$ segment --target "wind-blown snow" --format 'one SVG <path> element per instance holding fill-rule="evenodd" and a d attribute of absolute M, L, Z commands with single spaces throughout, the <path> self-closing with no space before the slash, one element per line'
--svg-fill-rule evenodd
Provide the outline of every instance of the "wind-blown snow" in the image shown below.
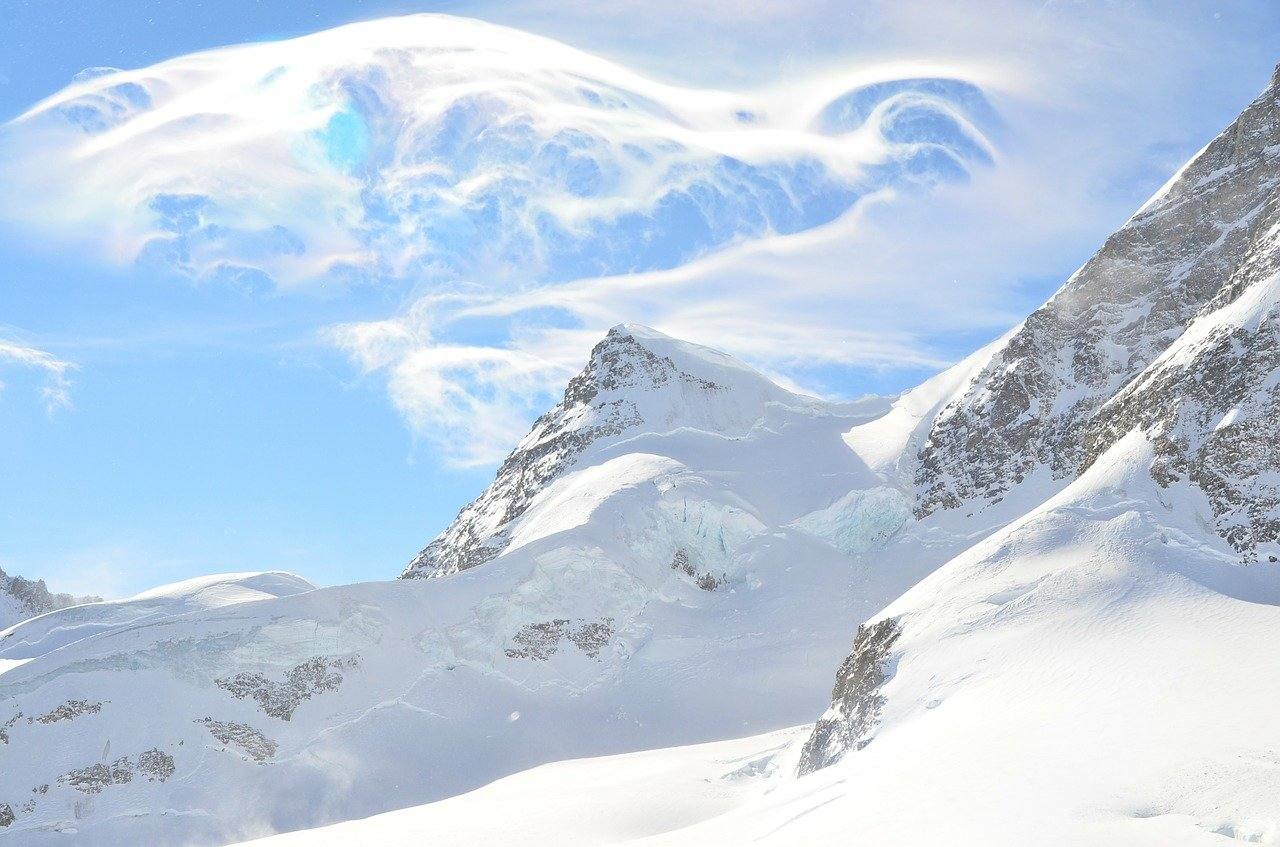
<path fill-rule="evenodd" d="M 445 801 L 316 830 L 282 835 L 251 842 L 256 847 L 342 847 L 355 843 L 396 845 L 424 842 L 445 847 L 540 845 L 555 843 L 581 845 L 628 843 L 682 828 L 730 810 L 761 791 L 761 778 L 776 769 L 776 757 L 796 735 L 795 729 L 701 745 L 560 762 L 535 768 Z"/>

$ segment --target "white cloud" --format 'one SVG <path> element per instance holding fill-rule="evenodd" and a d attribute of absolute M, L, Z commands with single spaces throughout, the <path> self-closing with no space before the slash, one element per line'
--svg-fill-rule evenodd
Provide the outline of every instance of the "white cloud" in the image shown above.
<path fill-rule="evenodd" d="M 461 464 L 489 463 L 509 449 L 610 324 L 633 320 L 730 351 L 777 376 L 817 390 L 841 390 L 841 374 L 935 369 L 1008 326 L 1079 261 L 1264 82 L 1270 61 L 1258 24 L 1275 11 L 1252 1 L 1224 20 L 1213 3 L 1105 2 L 805 0 L 784 4 L 670 0 L 545 4 L 471 2 L 476 13 L 600 51 L 627 65 L 527 33 L 439 15 L 374 21 L 284 42 L 222 49 L 80 81 L 0 130 L 0 214 L 54 242 L 82 240 L 120 262 L 138 261 L 200 277 L 242 277 L 285 288 L 361 278 L 410 306 L 379 321 L 349 321 L 324 332 L 364 372 L 385 380 L 391 400 L 413 429 Z"/>
<path fill-rule="evenodd" d="M 584 278 L 520 291 L 482 291 L 461 302 L 423 301 L 415 312 L 431 314 L 436 334 L 406 343 L 403 361 L 449 339 L 451 325 L 486 319 L 519 328 L 486 350 L 574 369 L 608 325 L 633 320 L 726 350 L 810 389 L 831 389 L 821 366 L 847 372 L 938 367 L 1015 323 L 1044 294 L 1069 272 L 1181 162 L 1238 110 L 1264 81 L 1271 57 L 1248 39 L 1248 21 L 1265 17 L 1264 6 L 1242 11 L 1239 21 L 1222 22 L 1213 4 L 1102 4 L 913 2 L 851 4 L 820 1 L 791 4 L 646 3 L 558 5 L 553 17 L 536 4 L 490 6 L 492 17 L 609 49 L 672 77 L 691 72 L 713 82 L 731 77 L 759 85 L 761 73 L 813 79 L 815 65 L 834 79 L 855 55 L 858 67 L 927 57 L 951 75 L 981 81 L 1002 119 L 986 136 L 999 147 L 994 168 L 978 170 L 971 182 L 943 186 L 926 196 L 887 190 L 865 194 L 834 222 L 787 236 L 766 233 L 678 267 Z M 468 395 L 469 406 L 513 421 L 548 402 L 563 383 L 558 370 L 548 369 L 546 384 L 520 383 L 536 395 Z M 401 406 L 415 391 L 415 380 L 391 378 Z M 643 31 L 643 37 L 599 42 L 600 33 Z M 491 461 L 515 442 L 494 438 Z M 750 53 L 787 57 L 787 61 L 751 61 Z M 432 429 L 428 415 L 411 415 L 418 429 Z M 472 384 L 462 377 L 453 388 L 464 396 Z"/>
<path fill-rule="evenodd" d="M 836 217 L 864 194 L 891 181 L 928 184 L 957 177 L 991 159 L 992 147 L 958 99 L 985 106 L 969 77 L 879 91 L 867 87 L 900 78 L 948 76 L 950 68 L 934 64 L 880 66 L 807 80 L 799 97 L 794 88 L 736 92 L 666 85 L 559 42 L 476 21 L 433 14 L 355 24 L 289 41 L 212 50 L 142 69 L 93 74 L 33 107 L 0 131 L 0 215 L 58 239 L 83 240 L 118 262 L 142 261 L 200 277 L 257 276 L 285 286 L 348 277 L 511 286 L 626 270 L 671 267 L 721 245 L 769 232 L 802 230 Z"/>
<path fill-rule="evenodd" d="M 483 293 L 421 298 L 404 317 L 342 326 L 332 336 L 367 373 L 384 372 L 393 402 L 416 431 L 433 439 L 446 455 L 469 464 L 487 464 L 504 456 L 586 360 L 589 349 L 611 325 L 632 320 L 730 352 L 795 387 L 822 395 L 838 387 L 814 374 L 826 368 L 868 370 L 934 370 L 950 362 L 955 350 L 948 336 L 975 329 L 1002 330 L 1022 317 L 1017 309 L 997 306 L 1011 299 L 1008 263 L 1022 263 L 1043 249 L 1036 232 L 998 227 L 1015 210 L 998 203 L 982 215 L 970 214 L 980 205 L 973 193 L 995 196 L 996 187 L 955 188 L 936 194 L 928 206 L 887 192 L 829 225 L 801 234 L 758 239 L 673 270 L 585 279 L 513 295 Z M 449 340 L 460 326 L 474 333 L 477 325 L 501 340 L 484 346 L 459 346 Z M 923 230 L 933 234 L 928 240 L 913 240 Z"/>
<path fill-rule="evenodd" d="M 326 331 L 330 340 L 349 354 L 365 373 L 384 372 L 393 404 L 415 431 L 427 435 L 449 462 L 462 466 L 487 464 L 504 455 L 526 433 L 529 421 L 549 394 L 564 383 L 579 363 L 544 344 L 503 346 L 453 343 L 434 339 L 431 326 L 450 319 L 446 313 L 468 303 L 465 299 L 450 297 L 424 297 L 402 318 L 337 326 Z"/>
<path fill-rule="evenodd" d="M 39 391 L 48 412 L 52 414 L 55 410 L 71 407 L 69 372 L 75 368 L 74 364 L 57 358 L 44 350 L 0 338 L 0 372 L 7 366 L 36 371 L 43 379 Z"/>

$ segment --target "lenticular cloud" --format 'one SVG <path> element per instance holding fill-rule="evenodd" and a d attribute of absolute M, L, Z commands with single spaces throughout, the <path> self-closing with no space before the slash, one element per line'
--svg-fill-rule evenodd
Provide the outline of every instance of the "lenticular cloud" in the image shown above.
<path fill-rule="evenodd" d="M 223 48 L 132 71 L 94 69 L 0 130 L 0 216 L 52 238 L 87 243 L 115 261 L 173 269 L 195 277 L 231 277 L 284 287 L 321 279 L 401 279 L 432 283 L 470 282 L 499 288 L 674 267 L 716 248 L 767 234 L 793 233 L 832 221 L 872 191 L 962 179 L 992 158 L 996 118 L 978 87 L 929 72 L 889 78 L 882 74 L 749 94 L 682 88 L 652 81 L 615 64 L 547 39 L 479 22 L 434 14 L 356 24 L 288 41 Z"/>

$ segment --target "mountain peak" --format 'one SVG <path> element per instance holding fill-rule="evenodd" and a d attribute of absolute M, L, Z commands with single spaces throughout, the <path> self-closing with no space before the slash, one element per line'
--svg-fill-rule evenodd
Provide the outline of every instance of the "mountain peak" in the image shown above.
<path fill-rule="evenodd" d="M 672 357 L 673 347 L 681 343 L 654 330 L 634 324 L 621 324 L 610 329 L 603 340 L 593 347 L 587 367 L 568 384 L 563 405 L 591 401 L 600 390 L 615 391 L 624 389 L 645 390 L 656 388 L 681 375 L 690 376 L 687 368 L 689 356 Z M 705 389 L 714 390 L 714 384 L 707 380 L 702 380 Z M 700 370 L 694 361 L 692 370 Z"/>
<path fill-rule="evenodd" d="M 629 336 L 638 340 L 649 337 L 671 340 L 671 337 L 643 324 L 632 322 L 623 322 L 608 329 L 607 336 Z"/>
<path fill-rule="evenodd" d="M 674 338 L 637 323 L 615 325 L 592 350 L 586 367 L 568 383 L 562 401 L 536 421 L 530 431 L 503 463 L 490 487 L 460 512 L 453 524 L 419 553 L 401 576 L 434 577 L 468 569 L 496 557 L 508 545 L 511 526 L 545 487 L 579 463 L 581 456 L 643 433 L 658 435 L 685 428 L 709 431 L 729 438 L 745 436 L 762 419 L 770 403 L 799 408 L 821 406 L 821 402 L 789 392 L 750 367 L 719 351 Z"/>
<path fill-rule="evenodd" d="M 1280 175 L 1280 88 L 1273 86 L 1253 101 L 1238 118 L 1194 157 L 992 354 L 984 367 L 937 416 L 915 460 L 916 514 L 922 518 L 940 510 L 980 508 L 1000 501 L 1034 475 L 1059 487 L 1077 475 L 1137 418 L 1117 413 L 1108 401 L 1143 375 L 1200 317 L 1232 300 L 1275 268 L 1274 245 L 1269 242 L 1280 218 L 1276 189 Z"/>

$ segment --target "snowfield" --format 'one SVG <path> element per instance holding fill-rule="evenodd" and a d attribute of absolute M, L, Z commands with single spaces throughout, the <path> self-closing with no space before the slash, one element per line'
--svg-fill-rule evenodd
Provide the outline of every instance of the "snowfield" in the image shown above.
<path fill-rule="evenodd" d="M 334 827 L 254 842 L 269 845 L 364 843 L 519 844 L 829 844 L 856 838 L 877 844 L 1083 845 L 1209 845 L 1280 842 L 1280 730 L 1271 718 L 1280 669 L 1259 647 L 1280 627 L 1280 581 L 1274 572 L 1240 569 L 1228 546 L 1201 541 L 1207 505 L 1190 491 L 1161 491 L 1149 479 L 1150 446 L 1134 435 L 1055 498 L 940 569 L 878 615 L 904 621 L 896 666 L 884 691 L 887 706 L 873 743 L 831 767 L 797 779 L 796 758 L 808 726 L 736 741 L 561 763 L 534 769 L 449 800 Z"/>
<path fill-rule="evenodd" d="M 284 834 L 247 843 L 262 847 L 291 847 L 363 844 L 431 844 L 446 847 L 471 845 L 608 844 L 629 843 L 680 830 L 729 811 L 766 790 L 777 757 L 799 734 L 791 729 L 741 739 L 548 764 L 494 782 L 474 791 L 432 804 L 314 830 Z"/>

